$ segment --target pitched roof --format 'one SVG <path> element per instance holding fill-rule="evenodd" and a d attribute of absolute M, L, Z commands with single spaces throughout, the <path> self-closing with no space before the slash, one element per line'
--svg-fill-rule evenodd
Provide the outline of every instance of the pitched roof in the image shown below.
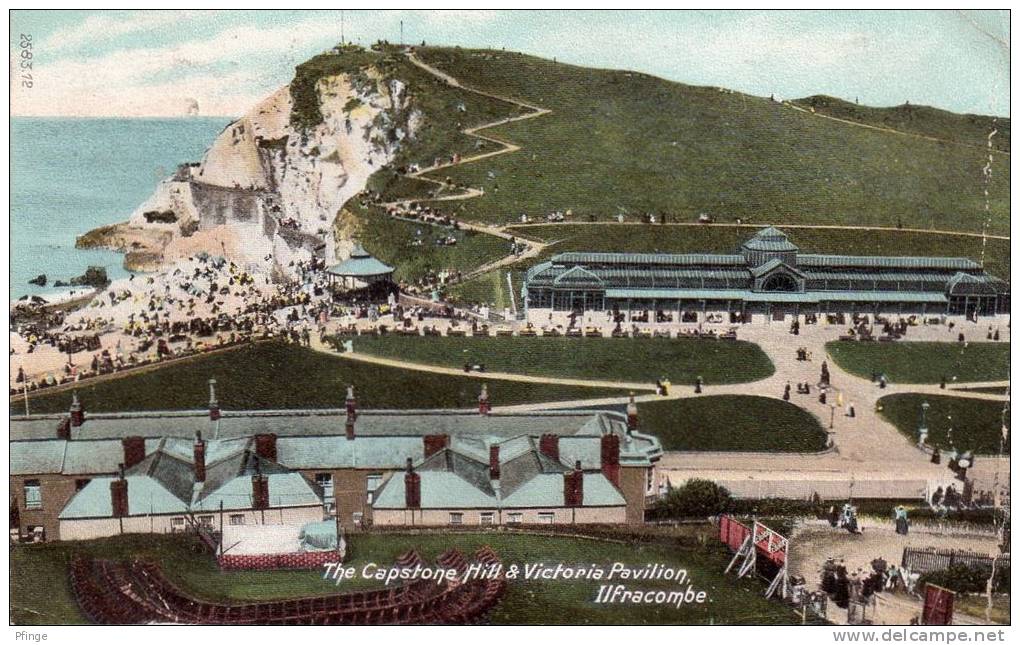
<path fill-rule="evenodd" d="M 748 250 L 770 252 L 796 252 L 800 249 L 789 240 L 785 233 L 774 227 L 769 226 L 756 232 L 752 237 L 743 243 L 742 247 Z"/>
<path fill-rule="evenodd" d="M 389 274 L 393 273 L 395 269 L 370 255 L 359 243 L 355 243 L 349 259 L 326 269 L 329 273 L 340 276 L 353 277 L 369 277 Z"/>

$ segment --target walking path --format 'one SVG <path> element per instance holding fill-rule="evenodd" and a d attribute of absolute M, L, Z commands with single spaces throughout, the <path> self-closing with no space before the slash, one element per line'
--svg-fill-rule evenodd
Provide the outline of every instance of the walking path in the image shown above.
<path fill-rule="evenodd" d="M 803 113 L 852 126 L 924 140 L 944 144 L 953 145 L 1010 156 L 1010 152 L 997 149 L 989 150 L 987 146 L 940 138 L 924 134 L 908 132 L 891 128 L 858 122 L 829 115 L 797 105 L 789 101 L 785 101 L 783 105 Z"/>
<path fill-rule="evenodd" d="M 758 229 L 769 225 L 784 229 L 846 230 L 882 232 L 895 232 L 992 239 L 1009 241 L 1010 237 L 1006 235 L 997 235 L 974 232 L 955 231 L 938 229 L 928 229 L 857 225 L 777 223 L 753 223 L 715 222 L 708 224 L 697 222 L 674 222 L 650 224 L 638 221 L 615 221 L 607 220 L 594 222 L 571 221 L 553 222 L 532 222 L 506 225 L 510 229 L 526 229 L 532 227 L 557 226 L 632 226 L 651 227 L 670 226 L 708 228 L 737 228 Z"/>
<path fill-rule="evenodd" d="M 418 371 L 466 377 L 599 388 L 621 389 L 621 396 L 501 407 L 495 402 L 497 411 L 525 411 L 623 405 L 628 401 L 626 390 L 641 393 L 637 402 L 672 400 L 696 396 L 745 395 L 782 399 L 786 384 L 810 383 L 812 394 L 798 394 L 792 387 L 790 402 L 814 415 L 830 435 L 832 449 L 818 454 L 731 452 L 667 452 L 658 464 L 659 477 L 677 486 L 692 477 L 709 478 L 726 485 L 736 496 L 755 497 L 783 496 L 807 499 L 814 492 L 828 498 L 846 496 L 903 498 L 919 496 L 936 487 L 952 484 L 955 476 L 945 465 L 931 464 L 929 455 L 910 443 L 899 431 L 876 411 L 879 398 L 897 393 L 919 393 L 1006 402 L 1007 395 L 964 391 L 956 388 L 1008 385 L 1008 381 L 954 384 L 952 389 L 941 390 L 938 385 L 889 383 L 885 388 L 844 371 L 825 355 L 825 343 L 837 338 L 843 328 L 825 325 L 803 325 L 798 336 L 791 336 L 785 323 L 744 325 L 739 328 L 740 338 L 759 345 L 777 368 L 771 377 L 748 383 L 703 386 L 703 394 L 696 394 L 690 385 L 674 385 L 667 396 L 651 394 L 654 384 L 580 378 L 566 378 L 495 372 L 473 372 L 357 353 L 338 353 L 314 338 L 312 347 L 347 359 Z M 982 457 L 972 473 L 981 488 L 991 488 L 994 479 L 1006 486 L 1009 476 L 1009 458 Z M 819 403 L 817 390 L 822 360 L 827 360 L 832 385 L 826 404 Z M 937 339 L 941 329 L 914 328 L 909 334 L 919 340 Z M 804 347 L 813 360 L 796 361 L 796 347 Z M 852 404 L 856 416 L 847 415 Z"/>

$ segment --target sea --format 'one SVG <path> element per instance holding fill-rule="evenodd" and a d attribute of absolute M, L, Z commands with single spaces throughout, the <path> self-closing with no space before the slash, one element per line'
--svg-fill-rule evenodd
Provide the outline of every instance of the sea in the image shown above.
<path fill-rule="evenodd" d="M 10 300 L 15 300 L 27 295 L 53 296 L 70 290 L 53 287 L 53 282 L 82 275 L 88 266 L 104 266 L 111 280 L 128 276 L 123 266 L 123 255 L 112 251 L 75 249 L 75 237 L 99 226 L 125 221 L 138 205 L 148 198 L 161 180 L 171 175 L 180 163 L 200 160 L 206 149 L 230 120 L 225 117 L 198 117 L 157 119 L 16 117 L 10 121 L 11 177 Z M 43 273 L 49 279 L 45 287 L 28 284 L 30 280 Z"/>

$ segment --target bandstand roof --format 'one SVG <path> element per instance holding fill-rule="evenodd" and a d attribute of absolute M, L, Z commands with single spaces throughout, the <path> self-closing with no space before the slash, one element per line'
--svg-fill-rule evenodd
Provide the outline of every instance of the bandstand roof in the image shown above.
<path fill-rule="evenodd" d="M 368 253 L 361 245 L 356 243 L 352 251 L 350 258 L 341 263 L 328 268 L 328 272 L 334 275 L 345 277 L 371 277 L 392 274 L 394 268 L 380 261 Z"/>

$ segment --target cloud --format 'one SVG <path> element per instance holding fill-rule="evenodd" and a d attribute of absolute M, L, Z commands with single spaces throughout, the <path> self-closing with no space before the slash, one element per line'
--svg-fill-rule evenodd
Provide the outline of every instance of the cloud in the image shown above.
<path fill-rule="evenodd" d="M 138 11 L 128 15 L 96 14 L 89 16 L 79 24 L 59 29 L 47 37 L 43 43 L 45 47 L 53 51 L 64 51 L 110 41 L 122 36 L 143 32 L 163 29 L 205 17 L 216 15 L 220 11 Z"/>

